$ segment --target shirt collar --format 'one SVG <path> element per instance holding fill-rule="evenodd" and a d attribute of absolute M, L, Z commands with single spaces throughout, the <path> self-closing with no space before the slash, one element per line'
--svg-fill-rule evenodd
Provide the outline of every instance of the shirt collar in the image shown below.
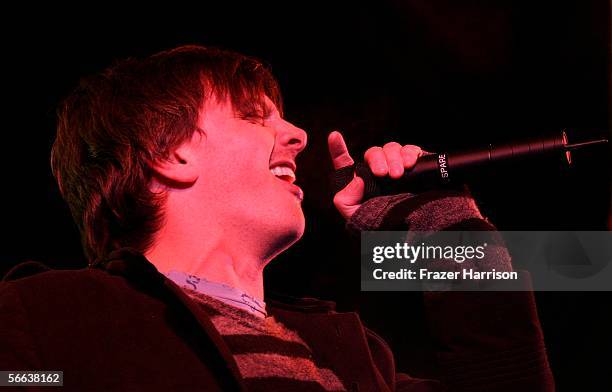
<path fill-rule="evenodd" d="M 230 286 L 220 283 L 207 280 L 203 278 L 185 273 L 181 271 L 172 270 L 164 274 L 164 275 L 182 288 L 189 289 L 207 295 L 227 304 L 247 311 L 256 316 L 263 318 L 267 317 L 266 306 L 264 301 L 255 298 L 242 291 Z"/>

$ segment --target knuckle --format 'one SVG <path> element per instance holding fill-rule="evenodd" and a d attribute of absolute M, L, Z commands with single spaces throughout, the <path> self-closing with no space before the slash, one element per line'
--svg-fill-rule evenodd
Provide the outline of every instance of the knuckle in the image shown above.
<path fill-rule="evenodd" d="M 364 159 L 368 160 L 373 158 L 374 157 L 375 157 L 381 153 L 382 153 L 382 148 L 378 146 L 372 146 L 374 147 L 370 147 L 364 154 Z"/>
<path fill-rule="evenodd" d="M 382 151 L 382 148 L 379 146 L 372 146 L 366 150 L 365 154 L 371 154 L 376 153 Z"/>
<path fill-rule="evenodd" d="M 336 208 L 340 208 L 343 204 L 342 202 L 342 198 L 338 192 L 334 197 L 333 199 L 333 203 Z"/>
<path fill-rule="evenodd" d="M 410 147 L 406 146 L 404 146 L 401 151 L 401 155 L 405 158 L 417 157 L 419 155 L 419 151 Z"/>
<path fill-rule="evenodd" d="M 403 159 L 400 157 L 397 158 L 399 159 L 395 159 L 390 162 L 389 161 L 390 170 L 397 171 L 403 170 Z"/>
<path fill-rule="evenodd" d="M 334 161 L 338 164 L 343 166 L 347 166 L 353 164 L 353 161 L 349 154 L 346 152 L 334 158 Z"/>
<path fill-rule="evenodd" d="M 407 144 L 409 145 L 404 145 L 402 148 L 403 151 L 416 152 L 421 151 L 421 149 L 419 146 L 413 145 Z"/>
<path fill-rule="evenodd" d="M 388 142 L 382 147 L 385 149 L 400 149 L 401 147 L 401 145 L 399 143 L 395 142 Z"/>

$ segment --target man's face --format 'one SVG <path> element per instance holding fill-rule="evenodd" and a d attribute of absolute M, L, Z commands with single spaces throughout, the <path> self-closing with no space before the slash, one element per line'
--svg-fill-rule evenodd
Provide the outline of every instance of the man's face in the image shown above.
<path fill-rule="evenodd" d="M 205 134 L 198 145 L 198 169 L 200 173 L 195 189 L 202 201 L 201 207 L 230 233 L 240 233 L 268 244 L 275 254 L 285 249 L 300 238 L 304 231 L 305 221 L 301 206 L 303 195 L 302 190 L 294 184 L 296 167 L 295 158 L 305 148 L 307 140 L 306 132 L 283 119 L 272 102 L 266 96 L 266 118 L 256 116 L 249 118 L 236 113 L 228 102 L 217 102 L 211 99 L 205 106 L 198 124 Z"/>

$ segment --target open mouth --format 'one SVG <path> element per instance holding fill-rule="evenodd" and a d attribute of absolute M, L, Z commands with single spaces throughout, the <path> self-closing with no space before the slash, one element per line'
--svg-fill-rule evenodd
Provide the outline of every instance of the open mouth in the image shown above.
<path fill-rule="evenodd" d="M 304 194 L 300 187 L 299 187 L 293 183 L 296 181 L 295 168 L 295 163 L 284 161 L 286 162 L 280 162 L 270 165 L 270 171 L 274 176 L 283 181 L 287 183 L 291 191 L 297 198 L 300 202 L 304 199 Z"/>
<path fill-rule="evenodd" d="M 278 178 L 282 180 L 290 183 L 294 183 L 296 179 L 295 172 L 293 168 L 288 165 L 284 164 L 281 164 L 270 167 L 271 173 Z"/>

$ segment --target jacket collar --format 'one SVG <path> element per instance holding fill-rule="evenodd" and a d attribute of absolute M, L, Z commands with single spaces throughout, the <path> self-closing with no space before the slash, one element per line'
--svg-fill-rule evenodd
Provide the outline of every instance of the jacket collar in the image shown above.
<path fill-rule="evenodd" d="M 114 251 L 109 254 L 107 258 L 95 261 L 90 268 L 99 268 L 105 270 L 110 274 L 123 276 L 135 284 L 147 286 L 165 284 L 177 288 L 181 294 L 192 302 L 182 291 L 177 285 L 172 282 L 157 270 L 155 266 L 140 252 L 134 249 L 125 247 Z M 267 292 L 265 300 L 270 307 L 293 311 L 308 313 L 326 313 L 335 311 L 336 302 L 330 301 L 325 301 L 314 298 L 298 298 L 274 292 Z"/>

